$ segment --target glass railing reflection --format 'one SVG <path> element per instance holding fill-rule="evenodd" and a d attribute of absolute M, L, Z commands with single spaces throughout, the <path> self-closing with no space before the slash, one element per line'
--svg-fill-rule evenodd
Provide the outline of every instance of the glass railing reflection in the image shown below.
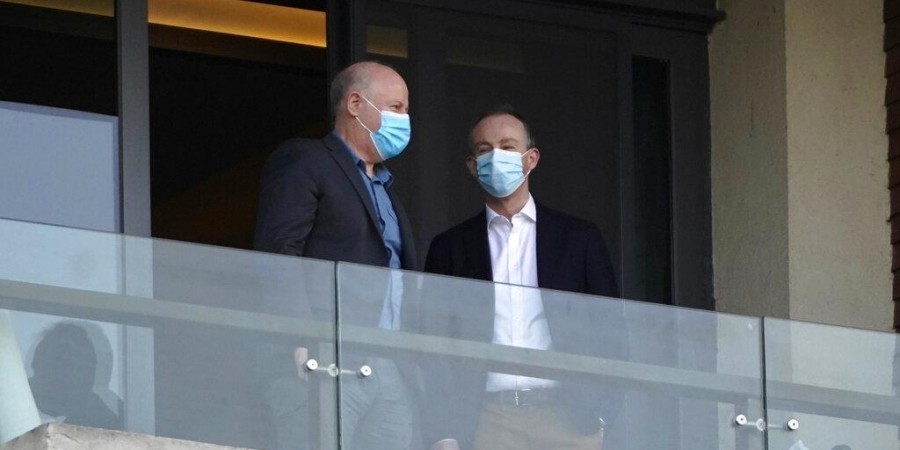
<path fill-rule="evenodd" d="M 235 446 L 265 449 L 402 448 L 498 447 L 504 429 L 540 448 L 557 448 L 561 440 L 592 448 L 644 450 L 663 448 L 700 449 L 899 449 L 898 348 L 896 335 L 778 320 L 753 318 L 439 276 L 0 220 L 0 439 L 7 440 L 39 422 L 64 422 Z M 519 306 L 537 307 L 520 334 L 497 326 L 497 300 L 512 304 L 507 323 L 518 320 Z M 540 343 L 527 339 L 532 330 L 548 339 Z"/>
<path fill-rule="evenodd" d="M 256 448 L 335 448 L 336 382 L 330 377 L 309 377 L 305 364 L 311 355 L 326 365 L 334 363 L 334 267 L 332 263 L 164 241 L 14 222 L 0 221 L 0 236 L 0 249 L 13 250 L 35 244 L 31 252 L 0 251 L 0 308 L 7 310 L 12 341 L 21 353 L 19 369 L 32 393 L 41 422 L 63 422 L 220 444 Z M 9 438 L 4 424 L 3 438 Z"/>
<path fill-rule="evenodd" d="M 765 318 L 766 382 L 769 427 L 768 432 L 769 448 L 850 450 L 857 449 L 900 449 L 900 400 L 898 396 L 900 357 L 897 335 L 825 325 Z"/>
<path fill-rule="evenodd" d="M 338 263 L 339 356 L 350 377 L 341 377 L 341 422 L 345 448 L 382 448 L 383 438 L 358 419 L 390 407 L 396 408 L 391 421 L 373 427 L 382 432 L 389 426 L 393 448 L 400 448 L 409 440 L 414 448 L 427 448 L 451 438 L 459 448 L 488 448 L 510 444 L 505 436 L 513 436 L 539 448 L 557 448 L 567 441 L 582 448 L 673 448 L 671 442 L 691 442 L 691 448 L 728 448 L 740 443 L 748 448 L 762 448 L 762 434 L 733 425 L 736 414 L 762 417 L 762 398 L 759 320 L 610 299 Z M 547 350 L 508 330 L 495 328 L 497 302 L 510 300 L 516 304 L 538 303 L 544 313 L 525 327 L 529 331 L 543 327 L 550 340 Z M 401 318 L 390 327 L 381 318 L 398 303 Z M 356 367 L 371 367 L 370 376 L 355 375 Z"/>
<path fill-rule="evenodd" d="M 0 385 L 0 444 L 27 432 L 41 423 L 39 415 L 31 389 L 28 382 L 18 347 L 18 342 L 6 311 L 0 311 L 0 373 L 3 381 Z"/>

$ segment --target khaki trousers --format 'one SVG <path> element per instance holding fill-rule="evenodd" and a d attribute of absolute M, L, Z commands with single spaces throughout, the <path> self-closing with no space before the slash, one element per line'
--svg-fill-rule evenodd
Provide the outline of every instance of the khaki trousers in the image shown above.
<path fill-rule="evenodd" d="M 547 405 L 520 406 L 486 403 L 482 411 L 475 438 L 473 450 L 601 450 L 604 430 L 590 435 L 581 435 L 574 431 L 572 427 L 562 421 L 559 406 Z"/>

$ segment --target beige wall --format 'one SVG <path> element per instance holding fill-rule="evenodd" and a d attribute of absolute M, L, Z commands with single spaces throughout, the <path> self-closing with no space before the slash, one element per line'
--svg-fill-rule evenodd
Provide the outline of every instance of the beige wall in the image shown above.
<path fill-rule="evenodd" d="M 719 8 L 727 13 L 728 18 L 717 26 L 710 38 L 710 66 L 712 158 L 711 162 L 713 239 L 714 291 L 718 310 L 749 315 L 787 317 L 789 292 L 786 158 L 785 57 L 783 0 L 720 0 Z"/>
<path fill-rule="evenodd" d="M 883 38 L 882 0 L 788 0 L 786 10 L 788 162 L 790 281 L 790 318 L 865 328 L 889 330 L 892 324 L 890 253 L 889 205 L 886 122 Z"/>
<path fill-rule="evenodd" d="M 889 226 L 889 193 L 887 189 L 887 138 L 885 132 L 882 0 L 720 0 L 718 7 L 729 15 L 710 36 L 713 213 L 715 290 L 719 311 L 771 316 L 889 331 L 892 320 Z"/>

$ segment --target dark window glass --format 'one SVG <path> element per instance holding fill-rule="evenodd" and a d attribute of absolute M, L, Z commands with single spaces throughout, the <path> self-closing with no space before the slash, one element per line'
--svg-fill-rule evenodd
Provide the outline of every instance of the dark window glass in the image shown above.
<path fill-rule="evenodd" d="M 319 139 L 329 131 L 324 2 L 218 0 L 214 2 L 148 0 L 150 47 L 149 59 L 152 233 L 156 237 L 251 249 L 256 216 L 260 172 L 267 157 L 282 140 L 297 136 Z M 292 347 L 267 335 L 265 345 L 232 332 L 176 325 L 155 334 L 156 368 L 164 382 L 156 385 L 156 432 L 160 435 L 251 448 L 304 448 L 308 445 L 317 446 L 318 422 L 308 422 L 320 412 L 317 398 L 307 398 L 307 388 L 297 377 Z M 163 277 L 155 277 L 154 292 L 164 294 L 172 290 Z M 234 299 L 202 297 L 202 301 L 222 306 Z M 239 411 L 220 407 L 219 400 L 242 405 Z M 221 344 L 211 353 L 205 340 L 211 337 Z M 204 365 L 203 361 L 226 361 L 224 366 Z M 154 274 L 165 274 L 165 267 L 156 266 Z M 164 355 L 187 355 L 176 359 Z"/>
<path fill-rule="evenodd" d="M 633 298 L 671 305 L 671 180 L 671 155 L 669 67 L 666 61 L 645 57 L 634 56 L 632 60 L 633 94 L 634 158 L 634 228 L 635 266 Z"/>
<path fill-rule="evenodd" d="M 416 227 L 419 253 L 423 260 L 432 236 L 480 211 L 484 206 L 482 192 L 464 164 L 469 148 L 466 138 L 476 119 L 484 112 L 505 103 L 511 105 L 527 119 L 542 157 L 530 180 L 530 189 L 538 203 L 585 218 L 597 224 L 603 233 L 614 261 L 619 259 L 619 97 L 617 36 L 612 32 L 462 13 L 434 8 L 414 7 L 381 2 L 367 8 L 367 57 L 388 62 L 400 71 L 409 85 L 413 129 L 411 145 L 404 154 L 388 163 L 397 180 L 396 186 Z"/>
<path fill-rule="evenodd" d="M 250 249 L 254 229 L 260 170 L 266 157 L 279 142 L 294 136 L 321 137 L 328 132 L 328 120 L 324 2 L 296 1 L 251 2 L 231 0 L 216 2 L 159 2 L 151 0 L 149 4 L 150 32 L 150 96 L 152 215 L 153 236 Z M 188 20 L 184 17 L 199 17 L 203 20 Z"/>
<path fill-rule="evenodd" d="M 113 115 L 117 115 L 117 63 L 115 39 L 115 25 L 113 1 L 74 2 L 61 8 L 67 2 L 56 2 L 35 0 L 26 2 L 0 1 L 0 96 L 0 100 L 55 107 Z"/>

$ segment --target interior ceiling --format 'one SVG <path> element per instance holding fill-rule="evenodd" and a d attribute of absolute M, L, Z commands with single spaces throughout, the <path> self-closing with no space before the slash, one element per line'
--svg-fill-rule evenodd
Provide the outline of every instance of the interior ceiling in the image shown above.
<path fill-rule="evenodd" d="M 155 24 L 284 42 L 325 48 L 326 43 L 324 1 L 286 0 L 245 1 L 241 0 L 148 0 L 148 15 L 150 23 Z M 68 0 L 4 0 L 4 2 L 30 6 L 111 17 L 114 13 L 114 0 L 82 0 L 75 2 Z"/>

